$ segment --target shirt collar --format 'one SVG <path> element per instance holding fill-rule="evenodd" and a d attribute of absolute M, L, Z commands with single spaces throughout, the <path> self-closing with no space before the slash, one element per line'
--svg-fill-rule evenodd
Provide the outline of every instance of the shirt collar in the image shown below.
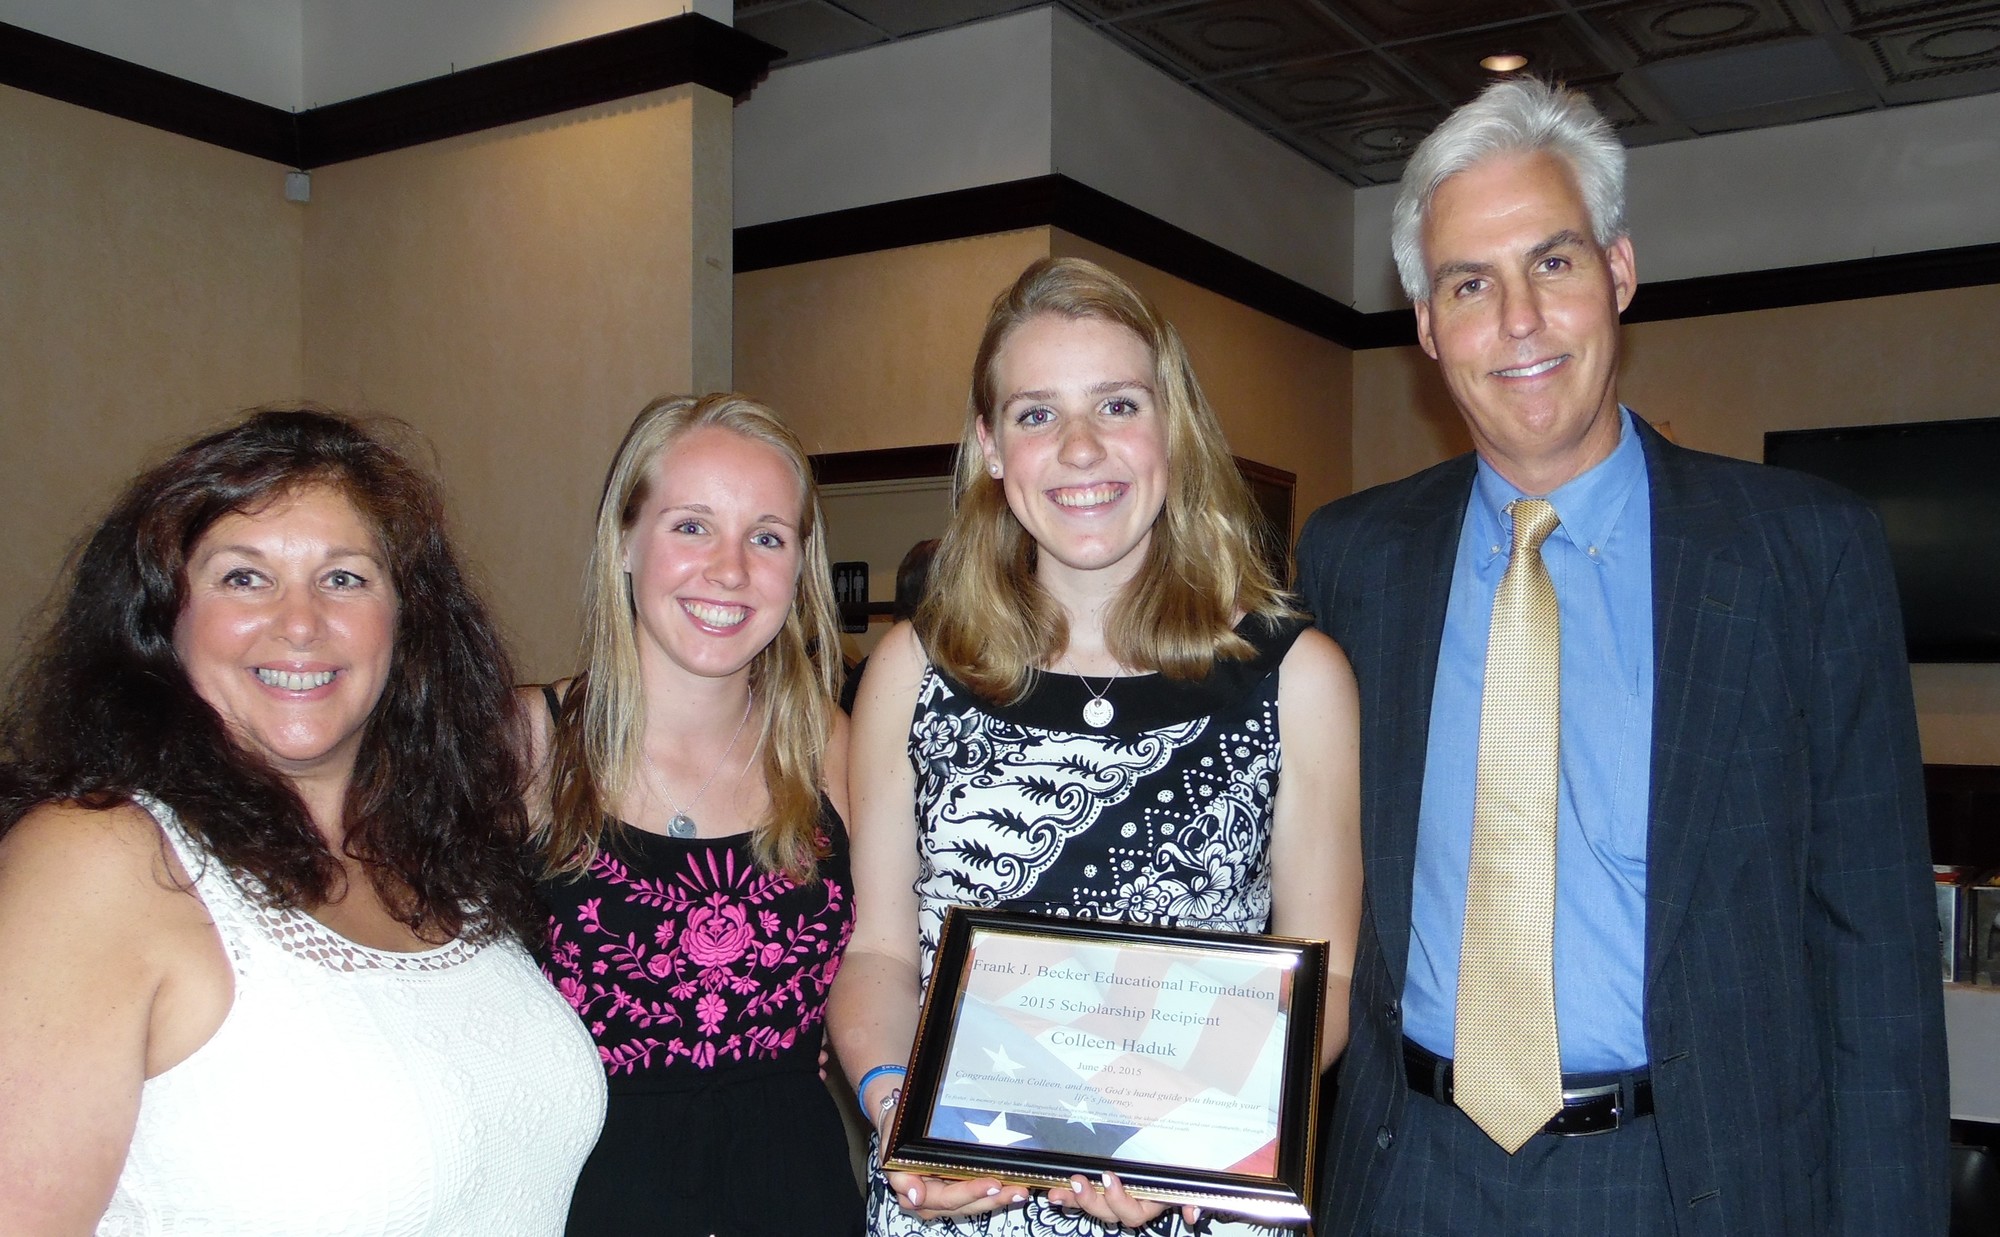
<path fill-rule="evenodd" d="M 1564 538 L 1593 561 L 1602 563 L 1602 555 L 1590 552 L 1605 545 L 1627 501 L 1645 476 L 1646 465 L 1642 444 L 1632 422 L 1633 414 L 1620 404 L 1620 438 L 1611 455 L 1546 496 L 1561 522 L 1551 538 Z M 1509 552 L 1512 536 L 1512 519 L 1504 510 L 1509 503 L 1527 496 L 1500 475 L 1483 458 L 1478 460 L 1468 519 L 1472 522 L 1478 546 L 1503 556 Z"/>

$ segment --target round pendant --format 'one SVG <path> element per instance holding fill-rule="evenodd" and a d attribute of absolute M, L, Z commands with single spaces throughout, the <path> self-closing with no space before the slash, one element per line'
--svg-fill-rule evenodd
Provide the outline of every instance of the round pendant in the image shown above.
<path fill-rule="evenodd" d="M 1114 716 L 1114 707 L 1105 697 L 1093 697 L 1083 706 L 1082 715 L 1085 722 L 1094 728 L 1103 728 L 1111 722 Z"/>
<path fill-rule="evenodd" d="M 684 813 L 677 812 L 668 823 L 667 830 L 668 836 L 678 839 L 691 839 L 696 837 L 696 826 L 694 821 Z"/>

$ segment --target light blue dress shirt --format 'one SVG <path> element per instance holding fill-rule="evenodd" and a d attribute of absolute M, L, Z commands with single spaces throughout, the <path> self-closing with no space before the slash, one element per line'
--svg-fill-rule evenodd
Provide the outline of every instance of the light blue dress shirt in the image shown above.
<path fill-rule="evenodd" d="M 1650 492 L 1643 452 L 1629 412 L 1621 408 L 1621 441 L 1608 458 L 1548 496 L 1561 522 L 1542 549 L 1558 598 L 1561 623 L 1561 753 L 1554 950 L 1557 1025 L 1565 1073 L 1636 1069 L 1647 1061 L 1642 1013 L 1647 844 L 1654 676 Z M 1494 596 L 1511 554 L 1512 522 L 1504 507 L 1524 495 L 1481 460 L 1459 540 L 1432 702 L 1414 878 L 1411 940 L 1403 1003 L 1405 1032 L 1441 1057 L 1453 1055 L 1456 989 L 1470 852 L 1485 658 Z"/>

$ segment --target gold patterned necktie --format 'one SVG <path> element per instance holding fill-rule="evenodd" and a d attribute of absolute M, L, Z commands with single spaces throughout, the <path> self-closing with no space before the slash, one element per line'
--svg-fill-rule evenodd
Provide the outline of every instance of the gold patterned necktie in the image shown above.
<path fill-rule="evenodd" d="M 1552 961 L 1560 730 L 1560 619 L 1554 590 L 1540 546 L 1560 521 L 1545 499 L 1521 499 L 1508 506 L 1514 523 L 1511 559 L 1495 595 L 1485 670 L 1470 865 L 1457 992 L 1453 1080 L 1454 1102 L 1511 1155 L 1561 1109 L 1561 1088 Z"/>

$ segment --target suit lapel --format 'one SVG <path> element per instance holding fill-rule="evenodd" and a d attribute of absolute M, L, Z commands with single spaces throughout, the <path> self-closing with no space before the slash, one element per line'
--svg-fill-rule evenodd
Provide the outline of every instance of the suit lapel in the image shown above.
<path fill-rule="evenodd" d="M 1374 715 L 1364 730 L 1375 742 L 1364 764 L 1364 819 L 1377 824 L 1373 845 L 1364 848 L 1366 881 L 1375 895 L 1367 898 L 1395 989 L 1402 987 L 1409 943 L 1414 863 L 1434 683 L 1459 534 L 1474 472 L 1470 456 L 1458 467 L 1448 467 L 1427 477 L 1392 521 L 1379 558 L 1382 577 L 1373 582 L 1379 602 L 1373 662 L 1387 670 L 1363 696 Z"/>
<path fill-rule="evenodd" d="M 1645 983 L 1650 991 L 1666 952 L 1684 920 L 1738 730 L 1753 651 L 1762 577 L 1744 566 L 1735 547 L 1741 534 L 1736 519 L 1693 453 L 1677 448 L 1639 421 L 1648 464 L 1652 507 L 1655 672 L 1648 847 Z"/>

